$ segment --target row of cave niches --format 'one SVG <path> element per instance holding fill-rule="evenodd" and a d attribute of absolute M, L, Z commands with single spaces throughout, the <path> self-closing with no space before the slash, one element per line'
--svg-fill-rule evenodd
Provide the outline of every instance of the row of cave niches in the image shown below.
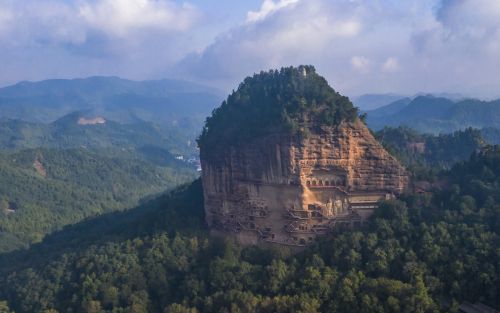
<path fill-rule="evenodd" d="M 273 233 L 271 228 L 265 228 L 263 233 L 260 238 L 262 241 L 273 243 L 294 246 L 306 246 L 312 243 L 320 236 L 326 235 L 334 229 L 346 229 L 359 228 L 363 223 L 359 217 L 355 216 L 348 216 L 350 217 L 341 218 L 336 220 L 332 223 L 326 224 L 299 225 L 295 227 L 293 222 L 284 226 L 288 236 L 279 238 Z"/>
<path fill-rule="evenodd" d="M 306 182 L 306 186 L 309 187 L 345 187 L 345 181 L 340 181 L 330 180 L 332 181 L 324 180 L 326 181 L 320 180 L 307 180 Z"/>
<path fill-rule="evenodd" d="M 291 214 L 289 209 L 283 217 L 291 222 L 283 225 L 283 232 L 289 235 L 285 237 L 276 235 L 271 227 L 259 227 L 259 219 L 265 219 L 269 214 L 267 207 L 248 210 L 246 213 L 224 215 L 216 212 L 212 212 L 217 217 L 214 221 L 214 226 L 216 229 L 238 233 L 242 231 L 249 231 L 256 232 L 261 240 L 272 243 L 296 246 L 305 246 L 313 242 L 317 236 L 324 235 L 330 232 L 333 228 L 338 229 L 348 229 L 360 227 L 363 223 L 362 219 L 356 213 L 348 212 L 344 215 L 333 218 L 327 218 L 323 216 L 317 211 L 309 212 L 308 216 L 302 215 L 301 217 Z"/>

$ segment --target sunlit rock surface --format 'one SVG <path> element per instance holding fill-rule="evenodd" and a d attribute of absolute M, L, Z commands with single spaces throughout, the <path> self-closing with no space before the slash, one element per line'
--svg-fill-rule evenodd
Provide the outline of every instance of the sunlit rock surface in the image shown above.
<path fill-rule="evenodd" d="M 206 221 L 213 230 L 234 235 L 240 242 L 250 244 L 265 242 L 301 246 L 311 243 L 317 236 L 325 234 L 335 227 L 355 227 L 365 222 L 381 200 L 392 198 L 403 192 L 408 184 L 407 172 L 374 138 L 366 126 L 360 120 L 344 122 L 334 127 L 325 127 L 313 122 L 303 126 L 307 135 L 293 135 L 285 133 L 277 133 L 253 139 L 237 146 L 226 147 L 217 156 L 217 160 L 207 156 L 201 148 L 202 177 L 205 201 Z"/>

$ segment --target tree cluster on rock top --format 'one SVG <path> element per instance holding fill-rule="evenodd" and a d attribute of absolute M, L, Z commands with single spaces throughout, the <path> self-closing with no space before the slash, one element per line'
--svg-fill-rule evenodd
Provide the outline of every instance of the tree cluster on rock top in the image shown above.
<path fill-rule="evenodd" d="M 341 95 L 328 85 L 326 79 L 316 73 L 315 68 L 311 66 L 301 66 L 299 67 L 288 67 L 256 74 L 252 77 L 247 77 L 219 108 L 214 110 L 212 116 L 207 119 L 198 143 L 204 151 L 216 151 L 219 145 L 235 145 L 246 140 L 271 133 L 281 132 L 298 133 L 302 125 L 310 123 L 333 126 L 338 125 L 343 121 L 355 121 L 359 113 L 346 96 Z"/>

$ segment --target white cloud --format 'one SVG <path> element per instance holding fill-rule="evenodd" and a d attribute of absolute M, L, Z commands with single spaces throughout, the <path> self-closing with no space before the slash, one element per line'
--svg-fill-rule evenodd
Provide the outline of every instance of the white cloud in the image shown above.
<path fill-rule="evenodd" d="M 247 14 L 247 22 L 255 22 L 261 20 L 265 18 L 269 15 L 281 9 L 294 4 L 300 0 L 279 0 L 276 2 L 272 0 L 264 0 L 261 6 L 259 11 L 249 11 Z"/>
<path fill-rule="evenodd" d="M 42 1 L 30 0 L 19 2 L 6 0 L 2 7 L 0 4 L 0 27 L 8 21 L 10 25 L 9 29 L 10 37 L 20 41 L 31 42 L 35 41 L 57 43 L 84 44 L 92 36 L 106 36 L 112 39 L 132 38 L 139 35 L 136 31 L 148 31 L 157 33 L 179 33 L 189 30 L 199 18 L 200 13 L 195 7 L 185 4 L 180 5 L 171 0 L 69 0 L 46 0 Z"/>
<path fill-rule="evenodd" d="M 475 51 L 476 52 L 487 52 L 489 48 L 494 47 L 499 48 L 496 44 L 500 38 L 500 1 L 494 0 L 463 0 L 459 1 L 443 0 L 439 8 L 435 17 L 434 23 L 427 28 L 414 34 L 414 42 L 421 51 L 427 52 L 432 50 L 447 49 L 460 53 Z"/>
<path fill-rule="evenodd" d="M 97 2 L 89 2 L 85 3 L 78 8 L 79 14 L 88 25 L 88 26 L 105 32 L 110 35 L 114 36 L 123 37 L 128 35 L 130 31 L 145 29 L 165 31 L 184 31 L 188 29 L 192 26 L 198 15 L 198 11 L 193 7 L 189 5 L 184 5 L 180 6 L 170 1 L 136 0 L 104 0 Z"/>
<path fill-rule="evenodd" d="M 203 13 L 193 6 L 171 0 L 38 0 L 0 0 L 0 58 L 10 62 L 3 62 L 0 77 L 0 84 L 17 80 L 98 75 L 117 75 L 134 78 L 159 77 L 160 73 L 194 49 L 189 32 L 198 25 Z"/>
<path fill-rule="evenodd" d="M 199 54 L 190 54 L 177 68 L 177 73 L 185 73 L 187 78 L 201 79 L 211 83 L 218 82 L 227 88 L 233 87 L 235 83 L 246 75 L 265 69 L 300 63 L 317 64 L 328 58 L 348 49 L 350 40 L 354 40 L 363 31 L 362 19 L 362 12 L 358 10 L 358 4 L 351 1 L 338 1 L 333 4 L 323 0 L 297 1 L 284 9 L 278 10 L 253 23 L 246 23 L 218 37 L 216 41 Z"/>
<path fill-rule="evenodd" d="M 468 0 L 456 1 L 444 0 L 438 14 L 438 19 L 442 24 L 449 39 L 459 38 L 478 39 L 485 38 L 498 35 L 498 29 L 500 26 L 500 2 L 497 0 Z"/>
<path fill-rule="evenodd" d="M 2 8 L 0 5 L 0 36 L 7 31 L 11 22 L 13 15 L 11 11 L 6 8 Z"/>
<path fill-rule="evenodd" d="M 497 77 L 496 69 L 500 68 L 500 2 L 495 0 L 463 0 L 459 1 L 443 0 L 435 16 L 434 23 L 425 29 L 414 33 L 411 39 L 417 55 L 415 63 L 420 67 L 416 69 L 416 73 L 423 76 L 426 70 L 428 76 L 433 76 L 429 79 L 429 84 L 434 84 L 436 88 L 447 89 L 447 91 L 467 93 L 474 95 L 482 95 L 486 97 L 499 97 L 500 81 Z"/>
<path fill-rule="evenodd" d="M 410 94 L 416 92 L 456 92 L 473 95 L 500 96 L 500 82 L 497 71 L 500 66 L 500 1 L 496 0 L 289 0 L 261 0 L 256 9 L 247 12 L 226 12 L 216 18 L 205 10 L 210 4 L 198 0 L 199 8 L 185 4 L 180 0 L 0 0 L 0 57 L 3 61 L 0 82 L 59 76 L 84 76 L 98 74 L 108 74 L 139 78 L 175 77 L 200 81 L 228 89 L 234 88 L 246 76 L 261 70 L 299 64 L 313 64 L 329 81 L 336 90 L 351 95 L 369 92 L 393 92 Z M 224 15 L 239 16 L 240 21 L 231 20 L 232 29 L 227 21 L 220 21 Z M 239 4 L 232 4 L 232 8 L 240 8 Z M 245 2 L 246 11 L 251 5 Z"/>
<path fill-rule="evenodd" d="M 383 63 L 382 68 L 383 70 L 387 72 L 394 72 L 400 69 L 399 63 L 397 59 L 393 57 L 390 57 L 386 59 L 387 60 Z"/>
<path fill-rule="evenodd" d="M 353 56 L 351 59 L 351 64 L 355 69 L 362 70 L 367 70 L 370 64 L 370 60 L 364 57 L 358 56 Z"/>
<path fill-rule="evenodd" d="M 247 22 L 220 36 L 201 53 L 188 55 L 175 69 L 185 77 L 222 85 L 228 89 L 233 88 L 246 76 L 264 69 L 301 64 L 314 64 L 336 89 L 352 95 L 370 92 L 394 92 L 411 94 L 417 92 L 456 92 L 485 95 L 500 95 L 500 83 L 495 69 L 500 67 L 500 2 L 496 0 L 415 0 L 399 1 L 377 0 L 371 1 L 349 0 L 309 0 L 295 2 L 286 6 L 284 1 L 264 1 L 259 11 L 248 13 Z"/>
<path fill-rule="evenodd" d="M 361 23 L 355 19 L 345 19 L 347 20 L 342 20 L 338 21 L 332 25 L 331 24 L 332 30 L 332 34 L 333 34 L 340 37 L 350 37 L 355 36 L 360 32 L 361 28 Z"/>

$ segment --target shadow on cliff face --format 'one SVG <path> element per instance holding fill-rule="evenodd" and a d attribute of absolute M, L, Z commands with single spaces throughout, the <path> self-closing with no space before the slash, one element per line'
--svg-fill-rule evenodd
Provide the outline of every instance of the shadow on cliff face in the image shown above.
<path fill-rule="evenodd" d="M 76 247 L 83 248 L 93 245 L 109 242 L 117 242 L 144 236 L 148 236 L 163 232 L 167 232 L 171 237 L 178 233 L 196 235 L 203 235 L 207 233 L 204 221 L 203 196 L 201 180 L 197 179 L 191 183 L 178 187 L 171 191 L 152 199 L 144 201 L 140 206 L 126 211 L 110 213 L 87 219 L 76 224 L 67 226 L 61 230 L 46 236 L 42 242 L 31 246 L 29 249 L 12 252 L 0 256 L 0 272 L 7 272 L 14 265 L 19 269 L 20 263 L 30 267 L 30 261 L 36 254 L 38 264 L 41 257 L 48 259 L 56 254 L 62 254 Z"/>

